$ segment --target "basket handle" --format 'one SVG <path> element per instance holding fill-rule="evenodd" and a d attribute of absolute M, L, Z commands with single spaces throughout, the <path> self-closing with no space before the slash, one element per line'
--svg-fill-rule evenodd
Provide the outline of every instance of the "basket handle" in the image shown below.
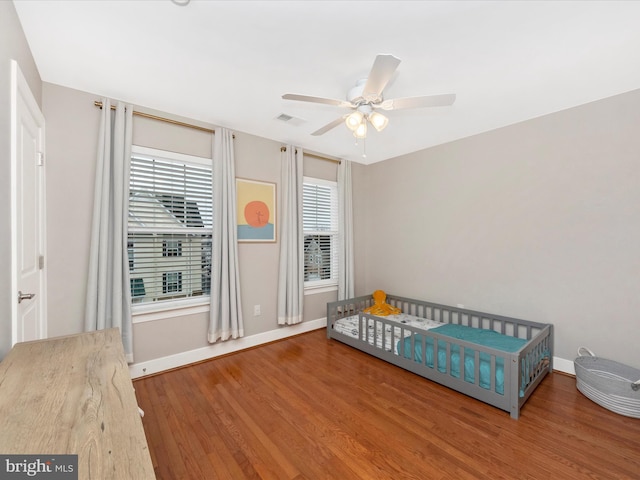
<path fill-rule="evenodd" d="M 596 356 L 594 352 L 593 352 L 589 349 L 586 347 L 582 346 L 580 347 L 579 347 L 577 352 L 578 356 L 589 356 L 594 357 Z M 586 351 L 587 352 L 586 354 L 582 353 L 582 351 Z M 639 389 L 640 387 L 640 383 L 638 387 Z"/>

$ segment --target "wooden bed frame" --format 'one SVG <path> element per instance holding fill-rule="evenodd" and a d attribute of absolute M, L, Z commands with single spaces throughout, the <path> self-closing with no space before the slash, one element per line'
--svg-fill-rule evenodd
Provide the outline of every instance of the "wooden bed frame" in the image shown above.
<path fill-rule="evenodd" d="M 527 340 L 526 344 L 516 352 L 510 353 L 438 334 L 433 330 L 423 330 L 385 318 L 363 313 L 364 309 L 373 305 L 373 296 L 363 296 L 327 304 L 327 337 L 339 341 L 419 375 L 501 409 L 510 412 L 512 418 L 517 419 L 523 405 L 547 373 L 552 372 L 553 352 L 553 325 L 540 323 L 458 308 L 387 294 L 386 302 L 401 309 L 403 313 L 442 322 L 492 330 Z M 415 334 L 421 334 L 423 353 L 425 339 L 431 337 L 434 346 L 446 343 L 446 359 L 450 358 L 450 349 L 457 344 L 462 359 L 464 349 L 472 349 L 475 353 L 475 383 L 464 380 L 464 361 L 460 362 L 459 379 L 451 375 L 448 360 L 445 373 L 437 369 L 437 354 L 435 359 L 436 365 L 430 366 L 426 364 L 426 354 L 421 362 L 414 360 Z M 402 329 L 401 337 L 411 336 L 410 346 L 411 352 L 405 351 L 405 342 L 400 342 L 401 352 L 388 351 L 381 345 L 367 338 L 366 328 L 361 328 L 373 321 Z M 336 331 L 333 326 L 338 319 L 359 314 L 359 339 Z M 490 355 L 490 389 L 480 387 L 479 360 L 480 351 Z M 504 370 L 504 387 L 502 395 L 494 389 L 496 358 L 503 358 Z"/>

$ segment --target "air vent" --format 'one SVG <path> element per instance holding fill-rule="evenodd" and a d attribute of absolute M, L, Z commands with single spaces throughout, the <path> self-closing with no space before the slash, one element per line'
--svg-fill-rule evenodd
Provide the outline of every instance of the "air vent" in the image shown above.
<path fill-rule="evenodd" d="M 278 120 L 287 123 L 291 125 L 297 126 L 301 125 L 305 123 L 305 120 L 283 113 L 282 113 L 275 118 Z"/>

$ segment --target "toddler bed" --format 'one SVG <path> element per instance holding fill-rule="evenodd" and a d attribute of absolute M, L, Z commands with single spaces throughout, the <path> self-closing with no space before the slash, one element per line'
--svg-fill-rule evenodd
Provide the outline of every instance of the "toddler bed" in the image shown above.
<path fill-rule="evenodd" d="M 375 303 L 371 295 L 327 303 L 327 337 L 337 340 L 431 380 L 506 411 L 515 419 L 519 418 L 520 409 L 547 373 L 552 372 L 553 344 L 553 329 L 551 325 L 447 306 L 387 294 L 386 300 L 389 305 L 400 309 L 399 315 L 377 316 L 363 312 Z"/>

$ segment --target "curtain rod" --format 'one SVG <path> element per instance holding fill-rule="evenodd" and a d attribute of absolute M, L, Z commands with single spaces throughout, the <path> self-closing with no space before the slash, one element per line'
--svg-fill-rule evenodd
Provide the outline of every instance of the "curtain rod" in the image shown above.
<path fill-rule="evenodd" d="M 208 133 L 215 134 L 215 130 L 203 127 L 174 120 L 167 118 L 154 115 L 133 110 L 133 115 L 139 116 L 180 126 L 181 126 L 198 130 Z M 94 101 L 94 105 L 102 109 L 103 105 L 101 101 Z M 115 110 L 116 107 L 113 104 L 110 109 Z M 235 135 L 232 137 L 235 138 Z"/>
<path fill-rule="evenodd" d="M 341 160 L 339 159 L 331 158 L 314 153 L 306 151 L 303 151 L 303 155 L 311 157 L 340 164 Z M 288 148 L 286 146 L 282 146 L 280 149 L 281 152 L 285 152 Z M 296 148 L 296 152 L 297 154 L 297 150 Z"/>

